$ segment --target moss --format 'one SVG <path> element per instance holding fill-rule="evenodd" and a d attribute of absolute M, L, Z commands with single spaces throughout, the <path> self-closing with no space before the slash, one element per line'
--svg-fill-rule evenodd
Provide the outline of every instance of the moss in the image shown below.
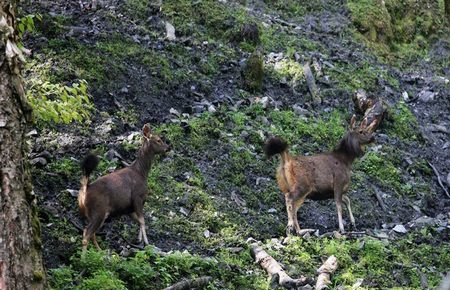
<path fill-rule="evenodd" d="M 210 0 L 195 2 L 185 0 L 181 1 L 173 0 L 169 0 L 162 3 L 162 12 L 176 28 L 180 35 L 194 35 L 196 39 L 202 41 L 206 40 L 211 41 L 220 41 L 229 40 L 239 27 L 244 24 L 248 16 L 245 10 L 238 7 Z"/>
<path fill-rule="evenodd" d="M 255 51 L 250 55 L 242 72 L 244 84 L 245 88 L 253 92 L 260 92 L 262 88 L 263 83 L 264 71 L 263 58 L 261 52 Z"/>
<path fill-rule="evenodd" d="M 38 205 L 34 204 L 31 207 L 31 223 L 33 236 L 33 240 L 34 244 L 37 249 L 42 249 L 41 229 L 41 225 L 37 212 L 37 206 Z"/>
<path fill-rule="evenodd" d="M 365 0 L 355 1 L 351 0 L 346 3 L 352 14 L 352 19 L 358 29 L 361 33 L 365 34 L 368 39 L 373 42 L 379 41 L 385 43 L 389 43 L 393 36 L 393 33 L 391 25 L 391 17 L 383 1 L 379 0 Z"/>
<path fill-rule="evenodd" d="M 367 175 L 381 183 L 386 189 L 392 189 L 400 194 L 402 190 L 402 180 L 400 176 L 400 170 L 390 162 L 388 158 L 384 154 L 384 156 L 379 153 L 371 152 L 367 152 L 364 156 L 360 161 L 356 163 L 354 167 L 355 171 L 358 170 L 364 171 Z"/>
<path fill-rule="evenodd" d="M 316 2 L 301 0 L 302 1 L 294 0 L 274 0 L 276 1 L 265 0 L 266 5 L 271 9 L 276 11 L 282 14 L 285 18 L 301 19 L 301 17 L 308 13 L 319 12 L 324 10 L 325 6 L 323 2 L 318 1 Z M 333 7 L 327 7 L 327 9 L 333 10 Z"/>
<path fill-rule="evenodd" d="M 349 1 L 347 5 L 352 13 L 352 19 L 359 32 L 365 36 L 366 42 L 372 50 L 384 60 L 399 67 L 404 67 L 424 58 L 427 54 L 428 49 L 433 40 L 433 35 L 448 35 L 448 28 L 445 23 L 442 6 L 442 1 L 424 1 L 419 4 L 415 1 L 411 0 L 401 1 L 391 0 L 387 1 L 373 0 L 366 0 L 362 1 Z"/>
<path fill-rule="evenodd" d="M 389 135 L 400 139 L 406 141 L 422 140 L 419 134 L 420 132 L 417 119 L 409 109 L 409 107 L 403 102 L 398 102 L 395 106 L 388 108 L 388 115 L 392 122 L 386 129 Z"/>
<path fill-rule="evenodd" d="M 34 271 L 33 274 L 33 280 L 36 281 L 42 281 L 45 277 L 45 275 L 43 271 Z"/>

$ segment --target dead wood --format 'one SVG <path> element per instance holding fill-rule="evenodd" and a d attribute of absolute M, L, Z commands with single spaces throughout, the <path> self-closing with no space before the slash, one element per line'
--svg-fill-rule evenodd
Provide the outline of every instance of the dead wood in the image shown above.
<path fill-rule="evenodd" d="M 447 196 L 448 197 L 450 198 L 450 194 L 449 193 L 443 184 L 441 179 L 440 176 L 440 175 L 435 166 L 433 166 L 433 164 L 428 161 L 427 161 L 430 166 L 433 170 L 436 176 L 437 176 L 438 182 L 441 188 L 443 189 Z"/>
<path fill-rule="evenodd" d="M 331 282 L 330 277 L 331 279 L 331 274 L 333 274 L 336 270 L 338 265 L 336 257 L 333 255 L 328 258 L 325 262 L 317 271 L 319 275 L 317 279 L 316 285 L 315 288 L 317 290 L 326 289 Z"/>
<path fill-rule="evenodd" d="M 284 270 L 278 262 L 273 258 L 265 251 L 255 243 L 251 245 L 250 251 L 253 258 L 269 275 L 272 281 L 274 281 L 279 285 L 284 288 L 289 289 L 295 289 L 301 286 L 308 284 L 311 280 L 303 276 L 298 279 L 294 279 L 289 276 Z"/>
<path fill-rule="evenodd" d="M 365 113 L 361 123 L 362 130 L 369 126 L 375 121 L 375 125 L 371 128 L 370 133 L 374 132 L 379 125 L 383 119 L 387 109 L 387 106 L 381 98 L 372 97 L 368 97 L 366 92 L 363 90 L 358 90 L 353 98 L 356 106 L 359 111 Z"/>
<path fill-rule="evenodd" d="M 303 72 L 304 72 L 309 91 L 312 97 L 312 99 L 314 104 L 320 104 L 322 101 L 319 94 L 318 90 L 313 73 L 312 72 L 309 63 L 308 64 L 307 62 L 303 64 Z"/>
<path fill-rule="evenodd" d="M 379 204 L 383 211 L 386 211 L 386 207 L 383 200 L 381 196 L 375 188 L 374 190 L 374 194 L 376 198 L 377 199 Z"/>
<path fill-rule="evenodd" d="M 164 289 L 165 290 L 184 290 L 196 288 L 202 288 L 206 286 L 212 281 L 212 277 L 210 276 L 203 276 L 198 278 L 186 280 L 181 281 L 175 284 Z"/>

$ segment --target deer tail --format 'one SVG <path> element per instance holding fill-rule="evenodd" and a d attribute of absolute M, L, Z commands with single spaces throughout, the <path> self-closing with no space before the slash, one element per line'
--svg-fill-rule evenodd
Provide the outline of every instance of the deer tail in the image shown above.
<path fill-rule="evenodd" d="M 264 147 L 264 151 L 265 153 L 269 158 L 277 154 L 281 154 L 283 161 L 287 156 L 288 155 L 283 153 L 287 153 L 288 149 L 288 143 L 284 140 L 278 137 L 271 137 L 267 142 Z"/>
<path fill-rule="evenodd" d="M 86 156 L 84 160 L 82 161 L 81 166 L 83 174 L 81 180 L 81 186 L 79 191 L 78 200 L 79 206 L 82 213 L 84 212 L 84 207 L 86 194 L 89 182 L 89 177 L 94 170 L 95 170 L 99 163 L 99 159 L 97 156 L 93 154 L 88 154 L 90 155 Z"/>

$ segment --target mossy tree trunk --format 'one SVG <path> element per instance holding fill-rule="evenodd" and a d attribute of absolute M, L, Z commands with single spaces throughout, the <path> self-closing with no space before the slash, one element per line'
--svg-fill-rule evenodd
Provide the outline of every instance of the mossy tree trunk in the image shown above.
<path fill-rule="evenodd" d="M 25 137 L 31 118 L 31 109 L 25 98 L 21 73 L 21 65 L 23 58 L 21 49 L 17 47 L 18 37 L 16 31 L 16 10 L 17 2 L 13 0 L 0 0 L 0 152 L 1 156 L 0 163 L 0 289 L 43 289 L 45 283 L 41 252 L 40 224 L 37 215 L 37 208 L 35 198 L 32 192 L 31 180 L 27 158 L 27 148 Z"/>

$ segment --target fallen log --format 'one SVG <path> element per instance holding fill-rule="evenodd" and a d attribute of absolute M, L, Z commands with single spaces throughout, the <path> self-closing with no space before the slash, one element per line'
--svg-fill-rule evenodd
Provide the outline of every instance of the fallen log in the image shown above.
<path fill-rule="evenodd" d="M 353 101 L 355 102 L 356 107 L 359 111 L 364 113 L 364 116 L 361 122 L 361 129 L 365 129 L 369 126 L 375 121 L 375 125 L 371 127 L 370 133 L 374 132 L 379 125 L 382 121 L 385 115 L 387 108 L 387 106 L 381 98 L 368 97 L 366 92 L 360 88 L 353 97 Z"/>
<path fill-rule="evenodd" d="M 275 282 L 280 286 L 287 289 L 295 289 L 310 283 L 311 279 L 304 277 L 303 276 L 297 279 L 292 278 L 288 275 L 277 261 L 273 258 L 264 250 L 255 243 L 252 243 L 250 251 L 252 256 L 256 263 L 257 263 L 268 273 L 271 280 Z"/>
<path fill-rule="evenodd" d="M 196 288 L 201 288 L 206 286 L 212 281 L 212 277 L 210 276 L 203 276 L 198 278 L 186 280 L 181 281 L 164 289 L 165 290 L 186 290 Z"/>
<path fill-rule="evenodd" d="M 331 282 L 330 277 L 331 279 L 331 274 L 333 274 L 336 270 L 338 265 L 336 257 L 333 255 L 328 258 L 325 262 L 317 271 L 319 275 L 317 279 L 316 285 L 315 288 L 317 290 L 326 289 Z"/>

